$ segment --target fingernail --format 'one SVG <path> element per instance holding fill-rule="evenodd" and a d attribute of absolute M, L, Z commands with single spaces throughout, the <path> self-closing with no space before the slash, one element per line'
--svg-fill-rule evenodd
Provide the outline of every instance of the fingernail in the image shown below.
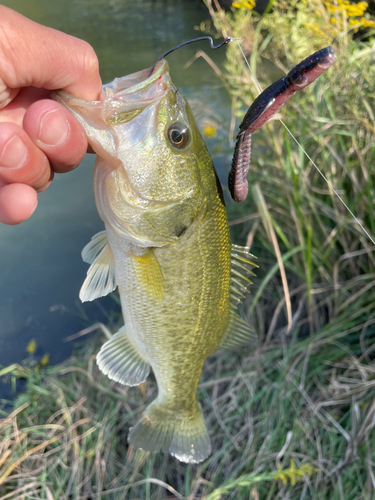
<path fill-rule="evenodd" d="M 8 140 L 2 150 L 0 157 L 0 168 L 15 169 L 22 167 L 26 163 L 28 156 L 28 151 L 26 146 L 22 140 L 16 135 Z"/>
<path fill-rule="evenodd" d="M 70 127 L 68 121 L 60 110 L 51 110 L 44 115 L 41 120 L 39 130 L 39 134 L 37 139 L 41 142 L 49 146 L 59 146 L 63 144 L 66 140 L 68 136 L 70 131 Z"/>

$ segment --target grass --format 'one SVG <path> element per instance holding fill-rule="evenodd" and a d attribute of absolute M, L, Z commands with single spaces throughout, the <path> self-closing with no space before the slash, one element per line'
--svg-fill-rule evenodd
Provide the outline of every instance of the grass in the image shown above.
<path fill-rule="evenodd" d="M 98 336 L 77 351 L 76 357 L 57 367 L 48 367 L 41 373 L 39 369 L 14 366 L 7 376 L 26 378 L 27 388 L 15 401 L 14 412 L 5 417 L 0 426 L 0 498 L 93 499 L 151 499 L 178 498 L 211 500 L 226 498 L 304 498 L 339 499 L 371 498 L 374 485 L 375 435 L 372 431 L 375 415 L 375 368 L 366 362 L 375 342 L 375 328 L 371 327 L 363 334 L 364 325 L 342 312 L 335 323 L 323 328 L 313 339 L 298 340 L 297 331 L 261 347 L 255 352 L 219 353 L 208 359 L 199 388 L 199 395 L 213 442 L 213 455 L 200 465 L 184 465 L 163 454 L 151 455 L 128 446 L 126 439 L 128 431 L 145 405 L 153 399 L 157 388 L 153 379 L 140 388 L 128 388 L 111 382 L 97 370 L 94 359 L 102 339 Z M 345 319 L 347 332 L 340 328 Z"/>
<path fill-rule="evenodd" d="M 305 321 L 304 334 L 313 334 L 324 324 L 334 319 L 343 308 L 355 306 L 358 296 L 372 291 L 374 280 L 374 246 L 333 191 L 333 187 L 369 233 L 375 236 L 375 223 L 373 207 L 375 178 L 373 166 L 375 154 L 375 85 L 374 42 L 372 38 L 356 42 L 348 30 L 338 31 L 334 24 L 330 32 L 326 22 L 328 14 L 322 1 L 292 2 L 274 1 L 274 12 L 261 18 L 249 9 L 237 9 L 234 13 L 214 12 L 208 3 L 215 27 L 225 36 L 244 39 L 242 44 L 245 54 L 250 54 L 249 63 L 264 88 L 271 83 L 263 68 L 272 64 L 286 72 L 302 59 L 322 47 L 333 43 L 337 56 L 336 64 L 304 91 L 296 94 L 281 111 L 283 120 L 329 181 L 329 186 L 280 123 L 274 119 L 253 135 L 253 155 L 249 176 L 250 194 L 246 202 L 232 209 L 232 218 L 239 219 L 239 227 L 232 221 L 236 240 L 247 238 L 253 253 L 260 258 L 260 280 L 255 284 L 261 290 L 249 306 L 259 330 L 266 336 L 270 325 L 290 328 L 300 300 L 303 304 L 299 320 Z M 232 97 L 232 107 L 240 118 L 258 93 L 258 83 L 248 69 L 236 44 L 228 45 L 226 71 L 221 76 Z M 278 317 L 264 321 L 265 310 L 275 311 Z"/>
<path fill-rule="evenodd" d="M 25 379 L 25 391 L 16 398 L 12 410 L 3 409 L 0 424 L 0 499 L 12 499 L 206 499 L 272 500 L 279 499 L 359 500 L 375 498 L 375 307 L 374 247 L 278 121 L 273 121 L 253 136 L 254 152 L 249 178 L 250 196 L 245 203 L 229 209 L 234 242 L 248 243 L 261 265 L 249 299 L 242 311 L 260 332 L 260 344 L 255 352 L 216 353 L 206 361 L 199 387 L 199 395 L 213 444 L 213 455 L 200 465 L 185 465 L 162 453 L 154 455 L 127 446 L 127 433 L 143 409 L 155 396 L 158 387 L 152 377 L 140 388 L 129 388 L 113 383 L 99 373 L 94 358 L 103 339 L 100 334 L 77 349 L 75 357 L 60 366 L 50 367 L 12 365 L 0 373 L 13 380 Z M 242 46 L 264 89 L 271 81 L 263 69 L 267 62 L 285 72 L 305 56 L 326 45 L 334 44 L 338 59 L 336 64 L 303 93 L 299 93 L 282 110 L 282 118 L 338 192 L 371 234 L 375 235 L 374 200 L 375 116 L 375 71 L 372 32 L 362 33 L 340 9 L 330 17 L 326 0 L 294 3 L 274 0 L 273 11 L 261 18 L 245 7 L 227 14 L 208 5 L 212 18 L 212 32 L 244 39 Z M 233 110 L 240 117 L 258 92 L 255 79 L 250 75 L 235 44 L 228 45 L 225 73 L 218 72 L 231 96 Z M 229 137 L 235 136 L 234 120 L 229 127 Z"/>

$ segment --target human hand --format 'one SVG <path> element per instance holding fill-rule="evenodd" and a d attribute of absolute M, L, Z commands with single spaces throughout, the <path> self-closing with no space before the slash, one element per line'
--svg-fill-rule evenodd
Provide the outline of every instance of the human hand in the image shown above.
<path fill-rule="evenodd" d="M 37 193 L 47 188 L 53 179 L 54 172 L 63 173 L 74 169 L 81 161 L 88 147 L 87 139 L 78 121 L 61 105 L 50 99 L 50 91 L 62 89 L 75 96 L 87 100 L 99 100 L 102 89 L 96 54 L 89 44 L 81 40 L 50 28 L 42 26 L 7 8 L 0 5 L 0 222 L 7 224 L 18 224 L 31 216 L 37 205 Z"/>

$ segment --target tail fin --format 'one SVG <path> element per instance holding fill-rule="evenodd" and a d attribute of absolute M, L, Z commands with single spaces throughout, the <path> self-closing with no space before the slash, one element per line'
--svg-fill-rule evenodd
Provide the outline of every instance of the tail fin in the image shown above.
<path fill-rule="evenodd" d="M 140 448 L 146 451 L 155 452 L 162 450 L 167 451 L 181 461 L 188 463 L 199 463 L 209 456 L 211 452 L 211 445 L 200 406 L 197 402 L 193 412 L 176 414 L 163 402 L 157 398 L 145 411 L 141 418 L 131 430 L 128 439 L 130 444 L 137 448 Z"/>

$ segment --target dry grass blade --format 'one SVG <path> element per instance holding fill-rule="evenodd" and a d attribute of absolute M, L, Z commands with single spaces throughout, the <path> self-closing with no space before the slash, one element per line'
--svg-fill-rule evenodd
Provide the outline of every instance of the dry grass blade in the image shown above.
<path fill-rule="evenodd" d="M 124 492 L 130 489 L 130 488 L 134 488 L 141 485 L 148 484 L 155 484 L 162 487 L 166 489 L 173 494 L 174 494 L 177 499 L 183 500 L 185 498 L 181 495 L 173 488 L 171 486 L 160 480 L 155 478 L 149 478 L 135 482 L 132 484 L 121 487 L 108 490 L 101 493 L 104 498 L 107 494 L 119 492 Z"/>
<path fill-rule="evenodd" d="M 23 456 L 7 467 L 7 469 L 1 474 L 0 479 L 0 487 L 6 479 L 13 471 L 16 468 L 23 462 L 32 455 L 38 451 L 44 449 L 51 444 L 55 442 L 61 438 L 61 436 L 56 436 L 56 437 L 49 439 L 27 451 Z"/>
<path fill-rule="evenodd" d="M 201 57 L 205 60 L 214 71 L 219 78 L 222 79 L 222 73 L 218 67 L 210 57 L 203 51 L 200 50 L 196 52 L 196 53 L 190 60 L 186 62 L 183 68 L 186 69 L 196 60 Z"/>
<path fill-rule="evenodd" d="M 288 330 L 289 332 L 292 326 L 292 310 L 289 289 L 285 269 L 276 235 L 273 226 L 271 218 L 264 198 L 259 185 L 257 183 L 252 190 L 260 215 L 266 231 L 273 246 L 279 267 L 285 298 L 285 304 L 287 312 Z"/>
<path fill-rule="evenodd" d="M 18 498 L 27 498 L 23 495 L 27 492 L 28 496 L 31 493 L 26 491 L 33 488 L 37 487 L 41 484 L 38 482 L 32 482 L 20 488 L 18 488 L 14 491 L 1 497 L 1 500 L 6 500 L 11 499 L 18 495 Z"/>
<path fill-rule="evenodd" d="M 29 403 L 24 403 L 24 404 L 17 408 L 1 422 L 0 423 L 0 429 L 6 425 L 15 418 L 15 417 L 29 406 Z M 12 366 L 16 366 L 18 365 L 14 365 Z"/>

